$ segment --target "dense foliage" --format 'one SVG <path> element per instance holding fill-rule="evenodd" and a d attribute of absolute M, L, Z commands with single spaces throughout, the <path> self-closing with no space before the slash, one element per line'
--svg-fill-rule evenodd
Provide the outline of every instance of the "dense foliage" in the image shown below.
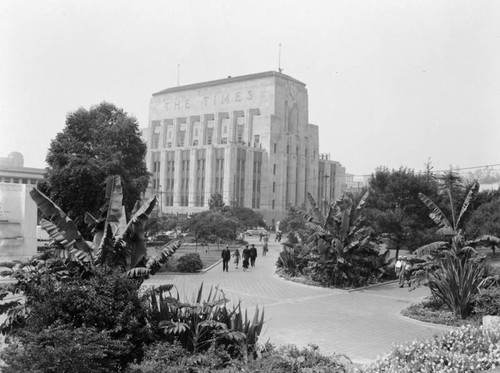
<path fill-rule="evenodd" d="M 362 210 L 367 198 L 366 193 L 356 204 L 352 197 L 346 195 L 329 206 L 328 213 L 324 217 L 313 198 L 309 194 L 309 200 L 311 207 L 311 214 L 301 212 L 303 218 L 312 233 L 305 242 L 292 243 L 288 242 L 285 249 L 278 259 L 278 266 L 288 276 L 306 275 L 313 281 L 323 285 L 343 288 L 361 286 L 377 282 L 384 278 L 390 278 L 392 274 L 389 264 L 390 250 L 382 249 L 377 243 L 371 228 L 363 224 Z"/>
<path fill-rule="evenodd" d="M 177 343 L 160 343 L 154 345 L 147 351 L 146 356 L 142 364 L 132 365 L 129 372 L 154 373 L 181 373 L 195 371 L 199 373 L 208 373 L 212 372 L 231 373 L 241 372 L 254 373 L 268 372 L 277 373 L 342 373 L 349 372 L 352 364 L 348 358 L 342 355 L 334 355 L 328 356 L 322 355 L 314 344 L 300 349 L 292 345 L 276 347 L 268 343 L 259 350 L 254 357 L 250 356 L 245 360 L 232 358 L 225 348 L 211 348 L 205 353 L 189 354 Z"/>
<path fill-rule="evenodd" d="M 147 151 L 146 145 L 141 139 L 137 120 L 112 104 L 104 102 L 89 109 L 81 108 L 67 115 L 65 128 L 51 142 L 46 160 L 49 166 L 47 177 L 49 196 L 76 222 L 78 227 L 86 238 L 91 234 L 84 222 L 85 212 L 95 213 L 104 203 L 104 195 L 96 192 L 104 188 L 106 178 L 111 175 L 118 175 L 122 178 L 125 195 L 124 203 L 128 212 L 132 209 L 136 200 L 140 198 L 148 184 L 149 176 L 144 159 Z"/>
<path fill-rule="evenodd" d="M 390 171 L 386 168 L 378 168 L 370 180 L 370 193 L 366 203 L 366 221 L 374 229 L 376 234 L 386 239 L 389 248 L 395 248 L 397 255 L 401 249 L 412 251 L 422 245 L 432 241 L 432 225 L 427 216 L 428 212 L 417 197 L 420 192 L 433 197 L 438 197 L 438 185 L 436 176 L 431 172 L 424 174 L 419 174 L 410 169 L 404 168 Z"/>
<path fill-rule="evenodd" d="M 179 272 L 183 272 L 192 273 L 199 272 L 203 267 L 203 263 L 198 253 L 189 253 L 179 257 L 177 263 L 176 268 Z"/>

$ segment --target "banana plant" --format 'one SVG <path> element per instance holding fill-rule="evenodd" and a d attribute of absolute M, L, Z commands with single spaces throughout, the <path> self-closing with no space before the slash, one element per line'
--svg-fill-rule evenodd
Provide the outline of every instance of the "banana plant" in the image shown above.
<path fill-rule="evenodd" d="M 475 180 L 469 189 L 469 190 L 463 203 L 459 214 L 457 218 L 453 207 L 454 203 L 452 195 L 450 191 L 448 191 L 449 202 L 452 207 L 451 218 L 449 220 L 439 207 L 428 197 L 424 193 L 419 193 L 419 198 L 427 207 L 430 211 L 429 217 L 442 229 L 446 229 L 451 232 L 452 235 L 462 234 L 463 227 L 466 221 L 472 212 L 472 205 L 474 200 L 477 196 L 479 189 L 479 183 Z"/>
<path fill-rule="evenodd" d="M 312 272 L 314 279 L 328 286 L 343 287 L 359 286 L 377 280 L 385 274 L 389 262 L 390 250 L 381 250 L 372 237 L 373 231 L 371 227 L 363 226 L 363 217 L 361 213 L 370 192 L 366 192 L 355 206 L 353 199 L 345 195 L 330 205 L 326 217 L 323 217 L 312 196 L 308 193 L 308 197 L 311 207 L 311 214 L 301 212 L 308 225 L 314 232 L 310 238 L 309 245 L 311 252 L 316 255 L 311 256 L 309 267 Z"/>

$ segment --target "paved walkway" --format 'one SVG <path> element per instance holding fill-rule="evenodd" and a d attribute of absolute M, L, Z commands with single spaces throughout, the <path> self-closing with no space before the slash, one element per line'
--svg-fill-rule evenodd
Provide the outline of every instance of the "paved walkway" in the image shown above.
<path fill-rule="evenodd" d="M 243 308 L 247 308 L 250 316 L 256 305 L 265 309 L 265 324 L 260 339 L 261 343 L 268 340 L 275 344 L 294 344 L 298 346 L 305 346 L 310 343 L 318 345 L 322 353 L 344 353 L 355 362 L 364 363 L 372 361 L 390 350 L 394 343 L 404 343 L 416 339 L 427 338 L 448 328 L 423 323 L 400 316 L 400 311 L 413 302 L 417 302 L 428 294 L 428 288 L 420 288 L 412 292 L 405 288 L 401 289 L 394 283 L 349 292 L 341 290 L 328 289 L 304 285 L 285 280 L 274 274 L 275 264 L 282 245 L 270 241 L 268 256 L 263 257 L 260 242 L 256 239 L 250 239 L 249 243 L 255 243 L 260 252 L 255 267 L 243 272 L 241 266 L 237 271 L 231 262 L 229 272 L 222 272 L 222 263 L 202 274 L 188 275 L 157 275 L 146 281 L 145 285 L 150 285 L 170 283 L 175 284 L 182 298 L 192 299 L 202 282 L 207 295 L 211 286 L 217 286 L 224 291 L 225 295 L 234 302 L 241 300 Z"/>

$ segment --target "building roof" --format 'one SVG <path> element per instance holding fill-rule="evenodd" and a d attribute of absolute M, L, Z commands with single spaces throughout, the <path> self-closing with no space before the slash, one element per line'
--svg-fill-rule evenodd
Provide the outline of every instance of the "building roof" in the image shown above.
<path fill-rule="evenodd" d="M 274 71 L 266 71 L 268 72 L 257 73 L 245 75 L 234 77 L 227 77 L 227 78 L 210 81 L 192 84 L 168 88 L 159 92 L 153 93 L 153 96 L 169 93 L 205 87 L 214 86 L 227 83 L 270 77 L 280 77 L 292 81 L 305 87 L 305 84 L 298 80 L 287 75 Z"/>

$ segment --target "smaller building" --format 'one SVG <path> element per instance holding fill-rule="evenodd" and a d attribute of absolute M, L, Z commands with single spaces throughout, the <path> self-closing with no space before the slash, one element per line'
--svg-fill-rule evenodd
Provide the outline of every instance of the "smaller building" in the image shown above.
<path fill-rule="evenodd" d="M 14 152 L 5 157 L 0 157 L 0 260 L 9 260 L 26 258 L 35 255 L 37 251 L 36 228 L 37 230 L 37 207 L 29 193 L 38 182 L 44 178 L 45 170 L 41 169 L 24 167 L 24 160 L 22 154 Z"/>

